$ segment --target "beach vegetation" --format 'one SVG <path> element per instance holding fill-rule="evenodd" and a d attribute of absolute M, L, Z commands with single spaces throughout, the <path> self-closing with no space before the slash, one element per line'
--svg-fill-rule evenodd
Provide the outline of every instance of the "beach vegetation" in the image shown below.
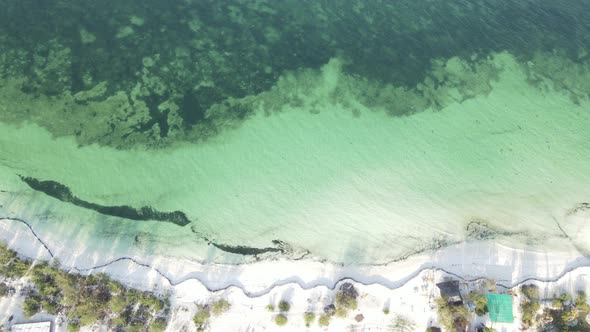
<path fill-rule="evenodd" d="M 330 305 L 325 306 L 323 310 L 324 313 L 330 316 L 334 316 L 336 311 L 336 306 L 333 304 L 328 304 Z"/>
<path fill-rule="evenodd" d="M 289 302 L 282 300 L 284 301 L 280 301 L 278 305 L 279 311 L 284 312 L 288 312 L 290 310 L 290 306 Z"/>
<path fill-rule="evenodd" d="M 305 314 L 304 312 L 304 317 L 305 325 L 306 327 L 310 327 L 313 322 L 314 322 L 315 318 L 315 314 L 310 312 L 306 312 Z"/>
<path fill-rule="evenodd" d="M 29 318 L 33 316 L 39 312 L 41 308 L 41 305 L 38 297 L 33 296 L 29 296 L 25 298 L 25 299 L 23 307 L 23 311 L 25 315 L 25 317 Z"/>
<path fill-rule="evenodd" d="M 78 332 L 80 329 L 80 325 L 78 321 L 69 321 L 67 327 L 67 332 Z"/>
<path fill-rule="evenodd" d="M 538 301 L 533 301 L 525 299 L 520 305 L 520 309 L 522 316 L 521 320 L 525 328 L 528 328 L 532 326 L 536 323 L 537 315 L 540 308 L 540 305 Z"/>
<path fill-rule="evenodd" d="M 562 301 L 559 299 L 554 299 L 551 304 L 552 308 L 556 310 L 560 310 L 562 309 L 564 305 Z"/>
<path fill-rule="evenodd" d="M 586 296 L 583 292 L 579 292 L 574 300 L 569 294 L 563 294 L 555 298 L 552 302 L 551 308 L 545 309 L 543 316 L 543 325 L 540 330 L 547 331 L 564 331 L 575 332 L 590 331 L 590 325 L 584 318 L 590 313 L 590 307 L 587 302 Z"/>
<path fill-rule="evenodd" d="M 219 300 L 212 302 L 210 306 L 211 310 L 211 312 L 214 316 L 218 316 L 227 311 L 231 308 L 231 304 L 225 299 L 219 299 Z"/>
<path fill-rule="evenodd" d="M 539 299 L 539 295 L 538 288 L 536 285 L 524 285 L 520 287 L 522 294 L 532 301 L 533 300 L 537 300 Z"/>
<path fill-rule="evenodd" d="M 5 243 L 0 243 L 0 276 L 3 276 L 7 278 L 21 278 L 27 273 L 30 268 L 31 264 L 29 261 L 19 259 L 15 251 L 9 249 Z"/>
<path fill-rule="evenodd" d="M 338 317 L 346 317 L 348 313 L 348 310 L 356 310 L 358 307 L 357 299 L 358 295 L 358 292 L 351 283 L 344 283 L 340 288 L 336 295 L 335 304 L 336 304 L 335 315 Z"/>
<path fill-rule="evenodd" d="M 390 313 L 390 309 L 388 308 L 384 308 L 383 311 L 384 314 L 387 315 Z"/>
<path fill-rule="evenodd" d="M 160 317 L 153 321 L 149 327 L 149 332 L 164 332 L 166 329 L 167 323 L 166 319 Z"/>
<path fill-rule="evenodd" d="M 208 324 L 209 320 L 211 316 L 210 309 L 208 305 L 198 305 L 196 314 L 193 317 L 193 321 L 196 327 L 197 331 L 204 331 L 206 328 Z"/>
<path fill-rule="evenodd" d="M 337 307 L 335 311 L 335 316 L 338 317 L 343 318 L 347 316 L 348 314 L 348 310 L 344 307 Z"/>
<path fill-rule="evenodd" d="M 58 305 L 57 303 L 52 301 L 42 300 L 41 303 L 41 309 L 46 312 L 52 315 L 57 315 L 58 311 Z"/>
<path fill-rule="evenodd" d="M 523 328 L 527 329 L 532 327 L 538 325 L 540 318 L 540 312 L 539 293 L 537 285 L 524 285 L 520 287 L 521 294 L 523 294 L 524 298 L 520 305 L 521 316 L 521 320 Z"/>
<path fill-rule="evenodd" d="M 198 331 L 204 331 L 207 327 L 209 323 L 209 319 L 213 316 L 218 316 L 230 309 L 231 305 L 226 299 L 219 299 L 219 300 L 211 302 L 207 304 L 197 305 L 197 312 L 193 317 L 193 321 Z"/>
<path fill-rule="evenodd" d="M 390 330 L 394 331 L 405 332 L 415 331 L 415 327 L 416 327 L 415 323 L 410 319 L 402 315 L 396 315 L 392 322 L 390 326 Z"/>
<path fill-rule="evenodd" d="M 0 283 L 0 297 L 2 297 L 8 295 L 10 291 L 9 287 L 5 284 L 7 283 Z"/>
<path fill-rule="evenodd" d="M 113 326 L 120 327 L 124 326 L 127 324 L 126 321 L 126 317 L 120 316 L 118 317 L 114 317 L 111 322 Z"/>
<path fill-rule="evenodd" d="M 497 285 L 496 284 L 496 280 L 494 279 L 490 279 L 486 278 L 484 281 L 483 285 L 484 289 L 488 291 L 489 292 L 496 292 Z"/>
<path fill-rule="evenodd" d="M 578 311 L 574 308 L 570 308 L 561 312 L 561 320 L 565 322 L 570 322 L 574 320 L 578 317 Z"/>
<path fill-rule="evenodd" d="M 470 313 L 466 306 L 462 305 L 456 305 L 452 303 L 449 303 L 448 298 L 444 297 L 440 297 L 436 299 L 436 305 L 440 323 L 446 330 L 451 331 L 455 331 L 459 327 L 463 325 L 470 320 Z"/>
<path fill-rule="evenodd" d="M 26 316 L 30 317 L 40 312 L 44 312 L 55 315 L 59 312 L 65 313 L 68 323 L 68 331 L 78 331 L 80 327 L 100 323 L 112 327 L 125 328 L 131 331 L 135 329 L 143 330 L 158 320 L 155 326 L 166 323 L 170 306 L 169 301 L 156 294 L 134 290 L 126 287 L 102 273 L 89 275 L 70 273 L 59 269 L 59 264 L 42 261 L 33 262 L 29 260 L 19 258 L 14 251 L 7 248 L 5 244 L 0 244 L 0 276 L 9 278 L 28 277 L 31 283 L 30 287 L 25 288 L 25 300 L 23 306 L 23 310 Z"/>
<path fill-rule="evenodd" d="M 329 326 L 331 320 L 331 316 L 326 314 L 321 314 L 318 320 L 318 325 L 321 327 L 325 327 Z"/>
<path fill-rule="evenodd" d="M 474 304 L 475 308 L 475 312 L 477 316 L 483 316 L 488 312 L 487 303 L 487 299 L 485 295 L 480 293 L 472 292 L 465 296 L 467 300 L 472 302 Z"/>
<path fill-rule="evenodd" d="M 123 312 L 127 305 L 127 302 L 123 297 L 119 296 L 114 296 L 109 300 L 108 305 L 109 306 L 111 311 L 114 312 Z"/>
<path fill-rule="evenodd" d="M 590 310 L 590 306 L 587 301 L 587 297 L 585 293 L 586 292 L 581 291 L 577 293 L 579 294 L 578 295 L 574 302 L 576 309 L 583 312 L 589 312 Z"/>
<path fill-rule="evenodd" d="M 275 306 L 273 304 L 269 304 L 265 307 L 267 311 L 272 312 L 275 310 Z"/>
<path fill-rule="evenodd" d="M 277 326 L 283 326 L 287 324 L 288 320 L 287 316 L 283 314 L 278 314 L 275 318 L 274 320 Z"/>
<path fill-rule="evenodd" d="M 336 301 L 337 306 L 346 308 L 347 309 L 356 310 L 358 306 L 356 296 L 354 296 L 350 293 L 339 291 L 336 295 Z"/>
<path fill-rule="evenodd" d="M 149 307 L 153 310 L 157 311 L 157 312 L 161 311 L 165 308 L 166 304 L 166 303 L 162 298 L 155 296 L 151 294 L 142 294 L 142 295 L 139 300 L 139 304 L 144 306 Z"/>

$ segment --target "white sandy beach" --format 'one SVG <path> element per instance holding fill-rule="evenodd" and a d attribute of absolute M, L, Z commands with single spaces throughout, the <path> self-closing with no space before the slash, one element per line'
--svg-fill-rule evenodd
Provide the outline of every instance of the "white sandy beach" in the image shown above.
<path fill-rule="evenodd" d="M 534 278 L 545 296 L 565 292 L 574 293 L 578 290 L 590 291 L 590 259 L 584 258 L 573 248 L 559 252 L 519 249 L 514 249 L 487 241 L 473 241 L 414 256 L 402 261 L 380 266 L 347 266 L 304 260 L 299 261 L 273 260 L 241 265 L 203 264 L 166 257 L 131 257 L 139 263 L 150 265 L 145 267 L 129 260 L 124 260 L 96 269 L 86 270 L 98 262 L 107 262 L 120 257 L 99 256 L 88 257 L 78 250 L 55 252 L 64 269 L 89 273 L 104 272 L 127 285 L 141 289 L 171 294 L 173 306 L 171 321 L 167 331 L 194 331 L 192 317 L 196 311 L 196 304 L 201 304 L 213 299 L 226 298 L 232 305 L 228 312 L 211 320 L 211 331 L 299 331 L 306 330 L 353 331 L 386 330 L 396 316 L 401 315 L 415 322 L 415 331 L 422 331 L 430 324 L 437 325 L 437 317 L 432 305 L 434 297 L 439 296 L 434 284 L 448 278 L 470 281 L 480 278 L 495 279 L 499 293 Z M 347 318 L 333 318 L 329 328 L 320 328 L 315 324 L 306 329 L 303 317 L 304 312 L 321 313 L 324 306 L 333 302 L 337 287 L 344 281 L 352 281 L 360 292 L 359 309 L 351 312 Z M 25 256 L 49 259 L 47 252 L 23 223 L 3 219 L 0 223 L 1 235 L 0 240 L 7 241 L 11 247 Z M 265 307 L 271 303 L 275 305 L 281 300 L 289 300 L 292 309 L 288 313 L 289 323 L 283 327 L 277 327 L 272 319 L 277 313 L 268 312 Z M 22 299 L 7 299 L 0 300 L 0 313 L 14 313 L 17 322 L 23 319 L 18 307 Z M 502 324 L 500 331 L 519 331 L 519 324 Z M 365 319 L 358 324 L 352 318 L 361 312 Z M 474 285 L 466 282 L 461 284 L 464 291 Z M 518 320 L 518 310 L 516 300 L 513 310 Z M 383 308 L 391 308 L 388 315 L 383 313 Z M 36 316 L 32 320 L 40 320 L 48 317 Z M 0 324 L 7 323 L 7 317 L 3 317 Z M 163 271 L 165 278 L 155 270 Z M 50 250 L 54 244 L 47 243 Z"/>

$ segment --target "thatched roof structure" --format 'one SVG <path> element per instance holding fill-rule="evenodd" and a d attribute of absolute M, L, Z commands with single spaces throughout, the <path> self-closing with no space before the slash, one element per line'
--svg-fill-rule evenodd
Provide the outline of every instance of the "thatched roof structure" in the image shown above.
<path fill-rule="evenodd" d="M 462 304 L 463 300 L 459 288 L 459 280 L 453 280 L 451 281 L 447 281 L 436 284 L 439 289 L 442 296 L 448 298 L 448 302 L 454 304 Z"/>

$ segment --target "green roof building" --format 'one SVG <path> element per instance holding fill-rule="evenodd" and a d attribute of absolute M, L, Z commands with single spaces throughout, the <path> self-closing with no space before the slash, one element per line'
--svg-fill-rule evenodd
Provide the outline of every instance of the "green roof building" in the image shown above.
<path fill-rule="evenodd" d="M 490 321 L 498 323 L 513 323 L 514 320 L 512 302 L 512 296 L 505 294 L 494 294 L 490 293 L 486 294 L 488 311 L 489 311 Z"/>

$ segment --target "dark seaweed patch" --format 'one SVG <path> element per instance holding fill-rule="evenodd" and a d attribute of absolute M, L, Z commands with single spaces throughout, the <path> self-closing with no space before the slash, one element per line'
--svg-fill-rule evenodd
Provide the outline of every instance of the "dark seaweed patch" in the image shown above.
<path fill-rule="evenodd" d="M 243 246 L 233 246 L 215 243 L 211 242 L 211 246 L 212 245 L 221 250 L 226 252 L 231 253 L 242 255 L 249 255 L 253 256 L 271 252 L 277 252 L 284 253 L 284 250 L 280 248 L 267 247 L 265 248 L 258 248 Z"/>
<path fill-rule="evenodd" d="M 101 214 L 135 220 L 152 220 L 170 222 L 180 226 L 185 226 L 191 222 L 182 211 L 164 212 L 158 211 L 148 206 L 138 208 L 134 208 L 126 205 L 116 206 L 105 206 L 85 201 L 80 199 L 74 195 L 68 187 L 60 183 L 53 181 L 43 181 L 30 177 L 26 177 L 20 176 L 21 180 L 26 183 L 33 189 L 64 202 L 95 211 Z"/>
<path fill-rule="evenodd" d="M 489 240 L 504 236 L 505 237 L 519 235 L 524 235 L 519 232 L 514 232 L 504 231 L 497 229 L 491 227 L 485 220 L 478 219 L 469 222 L 465 229 L 467 238 L 477 240 Z"/>

